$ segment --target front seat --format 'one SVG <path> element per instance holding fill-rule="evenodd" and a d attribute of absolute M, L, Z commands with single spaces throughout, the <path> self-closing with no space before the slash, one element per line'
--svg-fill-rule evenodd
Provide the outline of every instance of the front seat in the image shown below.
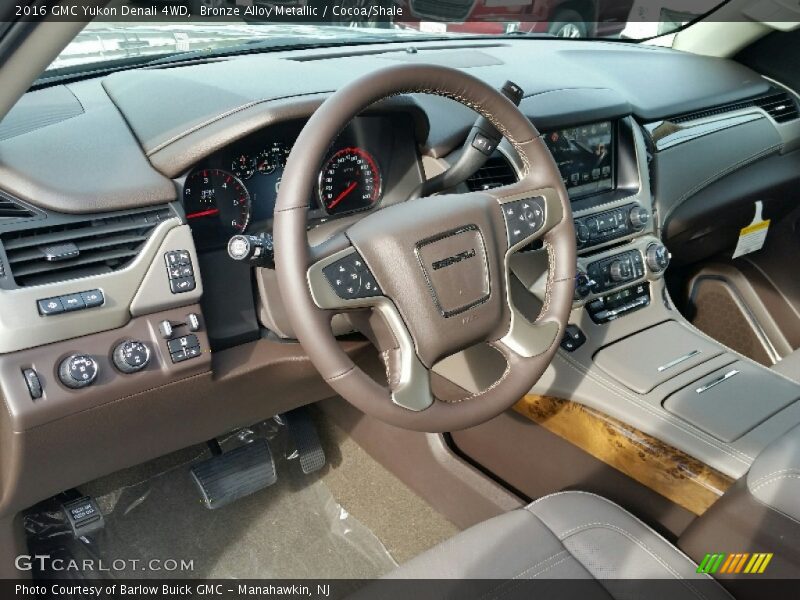
<path fill-rule="evenodd" d="M 719 584 L 707 575 L 697 573 L 697 565 L 677 548 L 638 519 L 611 501 L 591 493 L 568 491 L 544 497 L 523 508 L 498 516 L 474 526 L 406 563 L 386 577 L 392 579 L 505 580 L 502 584 L 486 587 L 476 597 L 510 597 L 523 579 L 597 580 L 596 586 L 583 586 L 580 596 L 611 598 L 695 598 L 699 600 L 712 600 L 731 597 Z M 671 580 L 670 584 L 651 587 L 644 580 Z M 560 598 L 557 588 L 551 591 Z"/>

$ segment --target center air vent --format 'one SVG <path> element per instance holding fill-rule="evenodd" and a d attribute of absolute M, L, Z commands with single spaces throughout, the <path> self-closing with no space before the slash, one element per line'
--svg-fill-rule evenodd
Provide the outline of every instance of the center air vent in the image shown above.
<path fill-rule="evenodd" d="M 36 214 L 31 210 L 5 197 L 0 195 L 0 222 L 10 219 L 31 218 Z"/>
<path fill-rule="evenodd" d="M 126 266 L 136 257 L 155 227 L 162 221 L 171 217 L 172 213 L 168 206 L 110 216 L 77 221 L 64 224 L 16 231 L 3 234 L 2 239 L 11 273 L 18 286 L 37 285 L 112 272 Z"/>
<path fill-rule="evenodd" d="M 517 179 L 515 171 L 503 155 L 495 154 L 488 159 L 480 169 L 467 179 L 466 184 L 470 191 L 481 191 L 515 183 Z"/>

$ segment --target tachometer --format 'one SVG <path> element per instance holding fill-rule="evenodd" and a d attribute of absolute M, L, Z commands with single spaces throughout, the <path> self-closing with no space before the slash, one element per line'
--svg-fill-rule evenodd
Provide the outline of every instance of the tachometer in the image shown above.
<path fill-rule="evenodd" d="M 200 169 L 188 175 L 184 188 L 184 206 L 187 219 L 195 221 L 205 227 L 215 224 L 226 234 L 241 233 L 246 229 L 250 219 L 250 195 L 241 180 L 231 173 L 220 169 Z"/>
<path fill-rule="evenodd" d="M 380 199 L 382 188 L 381 174 L 376 162 L 369 153 L 359 147 L 346 147 L 333 154 L 324 165 L 319 177 L 319 194 L 322 205 L 329 214 L 339 214 L 369 208 Z"/>

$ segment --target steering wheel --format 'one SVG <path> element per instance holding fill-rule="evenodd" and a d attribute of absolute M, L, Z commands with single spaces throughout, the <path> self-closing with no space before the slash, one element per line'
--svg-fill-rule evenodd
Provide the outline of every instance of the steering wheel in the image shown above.
<path fill-rule="evenodd" d="M 572 305 L 576 260 L 574 228 L 568 197 L 556 165 L 534 126 L 506 97 L 483 82 L 460 71 L 437 65 L 397 65 L 370 73 L 339 89 L 316 110 L 301 132 L 288 158 L 276 205 L 274 222 L 275 264 L 280 290 L 295 334 L 322 377 L 341 396 L 363 412 L 401 428 L 442 433 L 473 426 L 499 415 L 526 394 L 548 366 L 559 344 Z M 521 179 L 515 184 L 489 190 L 418 198 L 374 211 L 325 243 L 310 248 L 307 233 L 308 200 L 314 191 L 317 170 L 340 131 L 365 108 L 388 97 L 407 92 L 443 95 L 470 107 L 488 119 L 515 148 L 524 166 Z M 502 354 L 507 364 L 503 375 L 486 390 L 455 402 L 435 398 L 431 389 L 431 369 L 439 360 L 478 343 L 488 343 Z M 333 315 L 365 307 L 382 316 L 390 333 L 389 350 L 381 353 L 386 363 L 388 388 L 378 383 L 352 361 L 340 347 L 330 327 Z M 528 321 L 511 303 L 509 256 L 540 238 L 550 258 L 544 304 L 535 322 Z"/>

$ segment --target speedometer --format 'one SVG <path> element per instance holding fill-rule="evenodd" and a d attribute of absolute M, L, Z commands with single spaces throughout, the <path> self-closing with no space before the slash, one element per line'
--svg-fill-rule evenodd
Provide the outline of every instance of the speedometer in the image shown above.
<path fill-rule="evenodd" d="M 382 190 L 382 178 L 376 162 L 368 152 L 358 147 L 346 147 L 333 154 L 324 165 L 319 177 L 319 198 L 328 214 L 340 214 L 369 208 L 380 199 Z"/>
<path fill-rule="evenodd" d="M 250 219 L 250 195 L 241 180 L 229 172 L 219 169 L 200 169 L 192 173 L 187 177 L 184 187 L 184 207 L 187 219 L 196 223 L 203 228 L 213 227 L 221 230 L 223 234 L 241 233 L 246 229 Z"/>

